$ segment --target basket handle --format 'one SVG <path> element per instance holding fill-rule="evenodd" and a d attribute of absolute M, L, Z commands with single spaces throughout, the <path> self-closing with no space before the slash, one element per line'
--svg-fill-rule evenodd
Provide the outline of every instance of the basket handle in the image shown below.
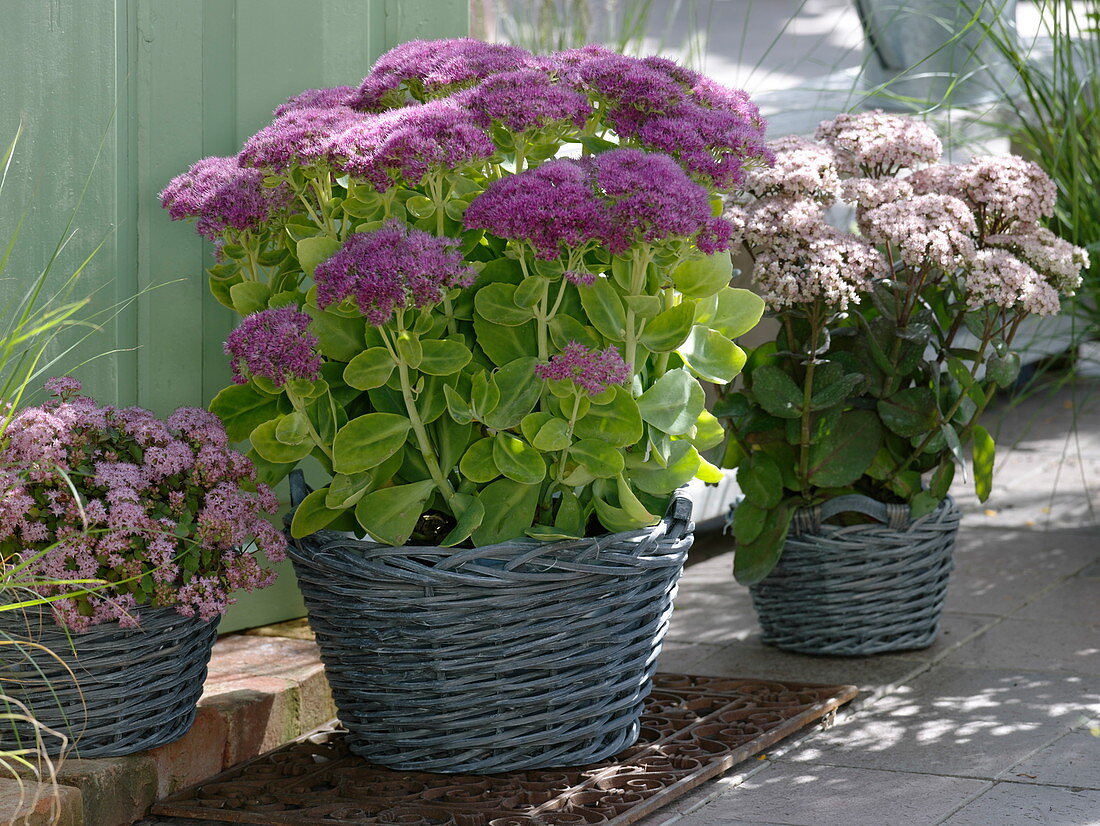
<path fill-rule="evenodd" d="M 296 469 L 290 472 L 288 479 L 290 490 L 290 512 L 292 514 L 307 496 L 313 492 L 312 488 L 305 482 L 303 470 Z"/>
<path fill-rule="evenodd" d="M 908 505 L 884 503 L 859 494 L 850 494 L 832 498 L 811 508 L 802 508 L 796 511 L 792 524 L 792 530 L 797 533 L 817 531 L 825 521 L 841 513 L 852 512 L 864 514 L 893 529 L 901 530 L 907 527 L 910 521 L 910 510 Z"/>
<path fill-rule="evenodd" d="M 676 493 L 669 503 L 663 520 L 666 526 L 666 535 L 677 540 L 688 534 L 693 528 L 692 515 L 693 507 L 691 499 Z"/>

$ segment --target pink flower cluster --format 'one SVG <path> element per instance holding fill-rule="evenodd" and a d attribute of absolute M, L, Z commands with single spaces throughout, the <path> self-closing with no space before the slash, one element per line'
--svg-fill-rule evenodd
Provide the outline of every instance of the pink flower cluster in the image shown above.
<path fill-rule="evenodd" d="M 464 218 L 467 229 L 483 229 L 499 237 L 529 243 L 540 258 L 551 259 L 564 253 L 563 247 L 578 247 L 593 241 L 604 244 L 617 254 L 638 243 L 654 243 L 676 238 L 692 239 L 703 252 L 715 252 L 729 248 L 732 227 L 725 219 L 712 217 L 708 192 L 690 179 L 679 165 L 668 156 L 631 149 L 616 149 L 583 160 L 559 159 L 492 184 L 470 204 Z"/>
<path fill-rule="evenodd" d="M 271 123 L 249 138 L 238 157 L 239 165 L 246 167 L 257 167 L 278 172 L 285 171 L 294 165 L 308 166 L 327 159 L 332 137 L 351 127 L 362 119 L 362 115 L 344 105 L 326 106 L 290 107 Z"/>
<path fill-rule="evenodd" d="M 631 366 L 625 363 L 619 351 L 613 345 L 601 350 L 589 348 L 575 341 L 570 341 L 559 354 L 552 355 L 548 363 L 539 365 L 535 369 L 536 375 L 546 380 L 571 381 L 590 395 L 594 396 L 606 391 L 609 387 L 627 382 L 632 376 Z"/>
<path fill-rule="evenodd" d="M 229 357 L 235 383 L 245 385 L 250 377 L 260 377 L 268 379 L 278 387 L 293 379 L 315 380 L 319 377 L 322 360 L 316 349 L 318 338 L 308 331 L 310 317 L 292 306 L 268 309 L 248 315 L 228 336 L 223 349 Z"/>
<path fill-rule="evenodd" d="M 174 178 L 160 194 L 161 203 L 173 220 L 197 218 L 196 230 L 209 240 L 217 240 L 226 229 L 241 231 L 260 228 L 288 204 L 289 196 L 285 186 L 270 188 L 263 185 L 264 174 L 258 170 L 241 168 L 234 157 L 209 157 L 196 162 L 187 172 Z"/>
<path fill-rule="evenodd" d="M 1073 295 L 1081 284 L 1081 271 L 1089 267 L 1090 263 L 1088 252 L 1057 236 L 1046 227 L 1036 227 L 1022 233 L 991 235 L 984 240 L 990 247 L 1003 247 L 1017 256 L 1043 275 L 1058 292 L 1067 295 Z"/>
<path fill-rule="evenodd" d="M 942 155 L 942 143 L 931 128 L 922 121 L 905 116 L 884 114 L 880 110 L 856 114 L 842 114 L 830 121 L 821 122 L 814 136 L 836 152 L 841 171 L 845 174 L 878 177 L 895 174 L 902 169 L 914 169 L 924 165 L 936 163 Z"/>
<path fill-rule="evenodd" d="M 749 172 L 746 181 L 746 189 L 757 197 L 779 196 L 791 198 L 808 198 L 831 204 L 836 199 L 841 186 L 835 154 L 827 147 L 801 137 L 791 135 L 772 141 L 768 145 L 775 158 L 774 165 L 757 168 Z"/>
<path fill-rule="evenodd" d="M 11 420 L 0 456 L 0 553 L 5 559 L 31 561 L 28 574 L 38 580 L 95 579 L 110 583 L 90 594 L 68 596 L 52 603 L 57 621 L 77 632 L 114 619 L 126 628 L 138 625 L 140 605 L 175 606 L 181 614 L 211 620 L 226 609 L 234 590 L 266 587 L 274 577 L 245 546 L 252 541 L 274 562 L 284 557 L 286 539 L 264 516 L 277 510 L 278 501 L 268 487 L 258 485 L 249 459 L 230 449 L 223 425 L 212 413 L 183 407 L 163 422 L 142 408 L 99 407 L 92 399 L 75 395 L 80 385 L 71 379 L 52 381 L 50 388 L 63 394 L 42 405 L 23 409 Z M 33 588 L 44 595 L 74 594 L 74 586 L 40 584 Z"/>
<path fill-rule="evenodd" d="M 953 272 L 974 259 L 977 228 L 974 216 L 969 207 L 959 199 L 949 195 L 924 194 L 899 201 L 886 203 L 863 214 L 862 221 L 867 238 L 876 243 L 889 244 L 900 253 L 902 260 L 914 270 L 931 267 L 942 272 Z"/>
<path fill-rule="evenodd" d="M 1044 316 L 1056 314 L 1060 310 L 1059 292 L 1030 266 L 1003 249 L 986 249 L 977 252 L 966 277 L 967 302 L 970 307 L 975 308 L 990 304 L 1009 310 L 1021 310 L 1028 313 Z"/>
<path fill-rule="evenodd" d="M 324 308 L 348 298 L 353 298 L 360 313 L 372 324 L 384 325 L 398 308 L 421 307 L 439 304 L 449 289 L 472 284 L 474 271 L 463 263 L 459 240 L 440 238 L 392 219 L 377 231 L 351 234 L 340 250 L 317 267 L 315 273 L 318 305 Z"/>

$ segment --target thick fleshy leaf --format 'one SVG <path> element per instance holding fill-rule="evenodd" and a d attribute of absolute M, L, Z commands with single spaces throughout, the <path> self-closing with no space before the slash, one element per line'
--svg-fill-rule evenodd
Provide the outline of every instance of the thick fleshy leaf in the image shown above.
<path fill-rule="evenodd" d="M 327 508 L 338 510 L 354 506 L 370 488 L 375 476 L 370 470 L 350 475 L 337 474 L 328 487 L 325 502 Z"/>
<path fill-rule="evenodd" d="M 242 316 L 261 311 L 267 308 L 271 293 L 270 288 L 265 284 L 254 281 L 244 281 L 232 286 L 229 291 L 234 309 Z"/>
<path fill-rule="evenodd" d="M 794 511 L 788 503 L 784 502 L 767 512 L 763 528 L 754 540 L 744 543 L 738 542 L 735 550 L 734 573 L 738 582 L 744 585 L 751 585 L 761 581 L 774 569 L 782 553 Z"/>
<path fill-rule="evenodd" d="M 522 357 L 509 362 L 494 373 L 491 380 L 499 394 L 499 401 L 492 411 L 482 418 L 485 424 L 496 430 L 506 430 L 518 426 L 523 418 L 532 410 L 541 394 L 542 382 L 534 372 L 539 360 L 533 357 Z"/>
<path fill-rule="evenodd" d="M 494 447 L 494 437 L 484 437 L 470 444 L 459 463 L 459 469 L 463 477 L 477 483 L 484 483 L 489 482 L 501 475 L 493 457 Z"/>
<path fill-rule="evenodd" d="M 972 447 L 973 465 L 976 495 L 982 503 L 991 495 L 995 453 L 995 441 L 984 426 L 978 425 L 974 427 Z"/>
<path fill-rule="evenodd" d="M 297 258 L 305 273 L 312 277 L 317 266 L 335 254 L 342 246 L 338 240 L 327 236 L 318 236 L 298 240 L 296 247 Z"/>
<path fill-rule="evenodd" d="M 733 380 L 745 364 L 746 356 L 744 351 L 719 332 L 699 325 L 695 325 L 684 343 L 677 351 L 690 369 L 703 380 L 724 384 Z"/>
<path fill-rule="evenodd" d="M 906 438 L 922 435 L 932 431 L 938 427 L 940 415 L 935 396 L 931 389 L 923 387 L 913 387 L 898 391 L 889 397 L 878 402 L 878 411 L 884 424 L 893 432 Z"/>
<path fill-rule="evenodd" d="M 569 447 L 571 440 L 567 421 L 556 418 L 549 418 L 538 430 L 531 442 L 534 447 L 542 451 L 559 451 Z"/>
<path fill-rule="evenodd" d="M 296 538 L 301 538 L 322 530 L 328 526 L 344 512 L 344 508 L 332 509 L 325 504 L 328 494 L 328 488 L 322 488 L 312 492 L 299 504 L 294 513 L 291 526 L 291 535 Z"/>
<path fill-rule="evenodd" d="M 782 476 L 776 461 L 767 455 L 756 450 L 739 465 L 737 473 L 737 482 L 749 502 L 766 511 L 776 506 L 782 498 L 784 493 Z"/>
<path fill-rule="evenodd" d="M 721 252 L 690 259 L 677 267 L 672 274 L 673 283 L 680 292 L 692 298 L 707 298 L 729 284 L 733 274 L 732 258 L 729 252 Z"/>
<path fill-rule="evenodd" d="M 286 445 L 300 445 L 310 438 L 310 424 L 306 415 L 298 411 L 294 411 L 280 418 L 275 429 L 275 436 L 278 441 Z"/>
<path fill-rule="evenodd" d="M 540 452 L 522 440 L 506 432 L 498 432 L 493 439 L 493 459 L 496 466 L 505 477 L 524 484 L 533 485 L 542 481 L 546 473 L 546 464 Z"/>
<path fill-rule="evenodd" d="M 444 547 L 451 547 L 458 544 L 468 538 L 472 532 L 478 528 L 484 519 L 485 511 L 483 503 L 474 496 L 455 492 L 452 504 L 455 509 L 456 524 L 440 543 Z"/>
<path fill-rule="evenodd" d="M 484 546 L 520 537 L 533 522 L 540 491 L 540 485 L 526 485 L 510 479 L 498 479 L 480 491 L 477 495 L 485 510 L 485 516 L 480 526 L 472 532 L 472 538 L 476 546 Z"/>
<path fill-rule="evenodd" d="M 579 291 L 582 304 L 590 322 L 601 334 L 613 341 L 623 341 L 625 333 L 625 311 L 621 297 L 608 279 L 598 277 L 592 285 L 582 287 Z"/>
<path fill-rule="evenodd" d="M 647 322 L 640 338 L 641 343 L 650 350 L 656 352 L 670 352 L 681 346 L 685 342 L 693 327 L 695 316 L 695 309 L 692 302 L 685 301 L 662 312 Z"/>
<path fill-rule="evenodd" d="M 318 337 L 318 349 L 322 355 L 337 361 L 348 362 L 365 349 L 365 341 L 364 337 L 365 323 L 362 318 L 348 318 L 329 313 L 307 305 L 304 310 L 311 318 L 310 331 Z"/>
<path fill-rule="evenodd" d="M 789 375 L 774 365 L 762 365 L 751 372 L 752 393 L 759 405 L 767 412 L 780 418 L 795 419 L 800 417 L 803 398 L 802 390 Z"/>
<path fill-rule="evenodd" d="M 252 432 L 249 438 L 253 447 L 260 456 L 273 463 L 281 464 L 298 462 L 309 454 L 313 448 L 312 442 L 306 442 L 296 445 L 287 445 L 278 440 L 275 432 L 282 417 L 261 423 Z"/>
<path fill-rule="evenodd" d="M 869 467 L 877 452 L 882 441 L 882 429 L 877 416 L 871 410 L 854 410 L 842 414 L 833 426 L 824 431 L 810 448 L 809 469 L 809 482 L 820 487 L 842 487 L 855 482 Z"/>
<path fill-rule="evenodd" d="M 687 369 L 680 368 L 667 372 L 636 400 L 642 419 L 652 426 L 670 435 L 683 435 L 691 430 L 705 406 L 705 392 L 697 380 Z"/>
<path fill-rule="evenodd" d="M 371 347 L 355 355 L 343 370 L 343 379 L 350 386 L 360 390 L 368 390 L 380 387 L 388 381 L 395 368 L 395 362 L 389 351 L 383 347 Z"/>
<path fill-rule="evenodd" d="M 448 339 L 428 339 L 421 342 L 422 354 L 418 368 L 422 372 L 438 376 L 447 376 L 455 373 L 467 365 L 472 357 L 470 350 L 461 342 Z"/>
<path fill-rule="evenodd" d="M 515 300 L 517 286 L 498 282 L 485 285 L 476 292 L 474 300 L 477 313 L 485 319 L 504 326 L 517 326 L 532 319 L 531 307 L 520 307 Z"/>
<path fill-rule="evenodd" d="M 531 321 L 517 326 L 506 326 L 487 320 L 479 314 L 474 319 L 476 342 L 495 365 L 501 366 L 521 357 L 534 356 L 537 352 L 537 338 L 535 322 Z"/>
<path fill-rule="evenodd" d="M 625 464 L 622 452 L 604 441 L 597 439 L 583 439 L 573 444 L 569 449 L 569 457 L 581 465 L 593 476 L 597 478 L 614 478 L 623 471 Z"/>
<path fill-rule="evenodd" d="M 404 545 L 411 535 L 435 486 L 431 479 L 417 482 L 378 489 L 364 496 L 357 505 L 355 511 L 356 519 L 365 531 L 378 542 L 394 546 Z"/>
<path fill-rule="evenodd" d="M 643 423 L 638 406 L 628 390 L 622 387 L 615 387 L 615 397 L 607 404 L 592 404 L 587 414 L 577 421 L 574 432 L 579 439 L 592 438 L 601 439 L 615 446 L 625 446 L 635 444 L 642 439 L 643 431 Z"/>
<path fill-rule="evenodd" d="M 228 436 L 233 441 L 238 442 L 246 440 L 257 426 L 279 415 L 278 403 L 275 398 L 258 392 L 247 385 L 232 385 L 220 391 L 210 404 L 210 410 L 222 420 Z"/>
<path fill-rule="evenodd" d="M 765 306 L 764 300 L 750 290 L 730 287 L 723 287 L 717 294 L 706 300 L 699 302 L 695 322 L 714 329 L 731 338 L 741 336 L 753 329 L 761 319 Z"/>
<path fill-rule="evenodd" d="M 409 419 L 396 413 L 368 413 L 351 420 L 337 433 L 333 443 L 334 465 L 337 472 L 348 474 L 360 472 L 378 466 L 402 447 L 411 427 Z"/>
<path fill-rule="evenodd" d="M 630 472 L 631 481 L 639 490 L 655 495 L 670 493 L 694 478 L 700 466 L 701 458 L 697 450 L 689 442 L 682 440 L 673 440 L 670 447 L 668 461 L 666 467 L 661 467 L 654 462 L 649 462 L 636 467 L 632 465 Z"/>

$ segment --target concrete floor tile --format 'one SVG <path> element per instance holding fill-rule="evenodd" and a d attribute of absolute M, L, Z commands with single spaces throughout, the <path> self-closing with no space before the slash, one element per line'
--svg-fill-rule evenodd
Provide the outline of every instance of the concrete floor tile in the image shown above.
<path fill-rule="evenodd" d="M 1100 578 L 1100 560 L 1087 568 L 1080 572 L 1077 576 L 1084 578 Z"/>
<path fill-rule="evenodd" d="M 1004 774 L 1004 779 L 1019 783 L 1057 785 L 1100 790 L 1100 734 L 1090 728 L 1078 728 L 1066 734 L 1051 744 L 1012 767 Z"/>
<path fill-rule="evenodd" d="M 1020 618 L 1100 625 L 1100 588 L 1097 583 L 1089 578 L 1080 578 L 1076 577 L 1061 584 L 1013 615 Z M 1100 536 L 1095 541 L 1100 547 Z"/>
<path fill-rule="evenodd" d="M 943 826 L 1082 826 L 1097 826 L 1100 822 L 1100 792 L 1088 790 L 1076 790 L 1050 786 L 1035 786 L 1013 783 L 999 783 L 943 822 Z"/>
<path fill-rule="evenodd" d="M 1006 668 L 1045 671 L 1062 671 L 1096 675 L 1100 675 L 1100 626 L 1069 622 L 1056 623 L 1044 621 L 1008 618 L 971 640 L 945 658 L 944 664 L 972 668 Z M 1091 583 L 1100 596 L 1100 583 Z"/>
<path fill-rule="evenodd" d="M 931 646 L 923 649 L 893 653 L 889 656 L 912 660 L 929 661 L 938 659 L 944 656 L 963 641 L 988 628 L 999 621 L 996 617 L 985 615 L 976 615 L 945 612 L 941 618 L 938 636 Z"/>
<path fill-rule="evenodd" d="M 798 765 L 780 762 L 754 775 L 739 786 L 677 822 L 678 826 L 730 826 L 741 823 L 763 822 L 793 826 L 880 826 L 887 824 L 905 824 L 911 826 L 936 823 L 982 791 L 988 785 L 985 781 L 930 775 L 812 765 Z"/>
<path fill-rule="evenodd" d="M 998 670 L 967 669 L 937 666 L 848 720 L 809 739 L 803 747 L 788 757 L 796 761 L 993 779 L 1051 741 L 1059 733 L 1100 712 L 1100 679 L 1089 676 Z"/>
<path fill-rule="evenodd" d="M 1100 553 L 1100 543 L 1092 531 L 1049 531 L 964 529 L 960 530 L 956 550 L 956 569 L 952 575 L 946 602 L 946 610 L 953 612 L 1005 616 L 1026 604 L 1044 590 L 1090 565 Z"/>
<path fill-rule="evenodd" d="M 730 577 L 729 582 L 704 584 L 681 582 L 675 602 L 668 638 L 682 641 L 724 643 L 745 639 L 758 630 L 758 624 L 748 591 Z"/>

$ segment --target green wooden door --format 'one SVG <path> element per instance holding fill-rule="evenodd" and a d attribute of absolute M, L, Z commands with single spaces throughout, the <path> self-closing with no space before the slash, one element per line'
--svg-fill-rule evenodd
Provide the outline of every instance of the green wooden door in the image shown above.
<path fill-rule="evenodd" d="M 5 4 L 0 36 L 0 144 L 9 141 L 21 121 L 26 131 L 12 170 L 10 196 L 0 208 L 0 238 L 7 239 L 24 205 L 29 205 L 24 229 L 0 292 L 19 288 L 18 273 L 33 271 L 50 255 L 87 179 L 88 185 L 71 240 L 57 270 L 75 266 L 102 240 L 104 244 L 83 277 L 83 290 L 95 290 L 100 329 L 80 348 L 84 358 L 94 352 L 109 353 L 77 370 L 90 392 L 106 403 L 143 405 L 163 415 L 180 405 L 203 406 L 230 378 L 220 346 L 234 318 L 208 294 L 203 270 L 212 250 L 188 226 L 171 223 L 156 197 L 167 181 L 202 156 L 235 154 L 244 139 L 268 121 L 273 107 L 304 88 L 357 83 L 380 52 L 407 39 L 462 36 L 468 29 L 468 0 L 36 0 Z M 286 563 L 279 584 L 261 594 L 243 597 L 227 616 L 222 629 L 243 628 L 303 614 L 301 599 Z"/>

